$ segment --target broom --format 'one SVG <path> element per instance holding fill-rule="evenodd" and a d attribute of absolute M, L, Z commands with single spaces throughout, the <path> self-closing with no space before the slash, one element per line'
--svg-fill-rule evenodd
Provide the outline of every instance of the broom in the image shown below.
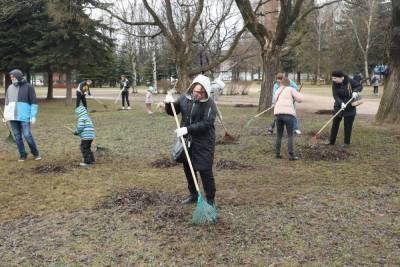
<path fill-rule="evenodd" d="M 0 106 L 0 112 L 1 110 L 2 117 L 4 121 L 5 126 L 9 132 L 9 134 L 7 138 L 6 137 L 6 141 L 10 142 L 15 143 L 15 140 L 13 135 L 6 120 L 5 119 L 3 111 Z"/>
<path fill-rule="evenodd" d="M 312 136 L 309 142 L 310 147 L 314 147 L 316 145 L 317 141 L 317 137 L 326 127 L 338 114 L 344 110 L 342 107 L 337 113 L 333 115 L 321 129 Z M 345 107 L 353 100 L 353 96 L 346 104 L 345 102 Z"/>
<path fill-rule="evenodd" d="M 200 191 L 199 187 L 189 154 L 183 136 L 180 136 L 182 142 L 186 158 L 188 162 L 191 172 L 192 176 L 197 192 L 198 197 L 197 204 L 192 216 L 192 224 L 196 224 L 215 223 L 217 218 L 217 212 L 215 208 L 207 203 L 204 199 Z M 181 128 L 180 127 L 179 121 L 175 110 L 174 103 L 170 103 L 171 105 L 174 116 L 176 122 L 177 128 Z"/>
<path fill-rule="evenodd" d="M 246 123 L 244 127 L 247 128 L 254 122 L 257 117 L 258 119 L 258 117 L 272 109 L 274 107 L 272 104 L 272 106 L 261 112 L 254 116 Z"/>
<path fill-rule="evenodd" d="M 221 124 L 224 129 L 225 133 L 224 136 L 224 140 L 231 142 L 234 142 L 236 139 L 230 134 L 228 132 L 223 122 L 222 115 L 218 107 L 217 103 L 215 103 L 215 104 L 217 111 L 217 115 L 219 120 Z"/>

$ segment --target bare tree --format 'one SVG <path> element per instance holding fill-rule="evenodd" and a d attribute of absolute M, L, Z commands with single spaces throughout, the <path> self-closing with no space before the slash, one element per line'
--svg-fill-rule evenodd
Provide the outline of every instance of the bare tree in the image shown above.
<path fill-rule="evenodd" d="M 268 8 L 268 5 L 275 3 L 275 1 L 267 0 L 260 0 L 253 6 L 250 0 L 235 0 L 244 20 L 248 30 L 252 33 L 259 43 L 261 48 L 261 54 L 263 61 L 263 71 L 264 73 L 259 102 L 259 110 L 264 109 L 272 103 L 272 91 L 275 74 L 279 71 L 280 65 L 280 58 L 294 49 L 300 42 L 304 34 L 301 27 L 296 27 L 298 30 L 295 34 L 290 43 L 285 43 L 289 33 L 289 29 L 294 25 L 300 25 L 308 14 L 315 10 L 334 3 L 340 2 L 341 0 L 330 1 L 320 5 L 315 5 L 314 1 L 296 0 L 298 1 L 286 0 L 280 0 L 277 7 Z M 271 16 L 277 16 L 275 20 L 270 20 L 268 26 L 261 22 L 259 16 L 267 18 Z M 273 25 L 274 21 L 276 25 Z"/>
<path fill-rule="evenodd" d="M 379 122 L 387 122 L 391 123 L 400 124 L 400 1 L 392 1 L 392 27 L 391 34 L 390 57 L 390 67 L 391 69 L 389 79 L 385 86 L 384 92 L 381 100 L 379 109 L 375 119 Z"/>
<path fill-rule="evenodd" d="M 218 1 L 218 8 L 215 8 L 216 3 L 210 0 L 203 0 L 195 1 L 187 0 L 177 1 L 173 3 L 169 0 L 161 1 L 154 1 L 142 0 L 143 5 L 150 16 L 152 20 L 146 21 L 131 21 L 120 16 L 121 11 L 113 9 L 109 6 L 98 6 L 126 24 L 135 26 L 146 25 L 154 26 L 165 38 L 171 48 L 175 61 L 178 78 L 177 90 L 181 90 L 190 84 L 190 76 L 211 70 L 230 57 L 245 30 L 245 26 L 239 30 L 234 22 L 231 31 L 223 31 L 226 36 L 223 43 L 214 47 L 215 53 L 210 53 L 210 49 L 214 43 L 213 42 L 221 31 L 222 24 L 229 18 L 232 6 L 233 0 Z M 193 64 L 200 53 L 208 53 L 208 58 L 206 62 L 200 66 Z M 195 49 L 195 44 L 201 42 L 201 49 Z M 207 32 L 201 33 L 201 29 L 207 29 Z M 223 54 L 221 47 L 226 49 Z M 214 9 L 210 7 L 214 5 Z"/>
<path fill-rule="evenodd" d="M 358 47 L 362 53 L 364 66 L 364 74 L 366 78 L 369 77 L 369 55 L 370 49 L 379 38 L 382 38 L 382 34 L 378 33 L 374 31 L 374 27 L 378 22 L 377 13 L 377 6 L 380 2 L 377 0 L 365 0 L 361 1 L 357 0 L 349 4 L 347 16 L 350 26 L 356 40 Z"/>

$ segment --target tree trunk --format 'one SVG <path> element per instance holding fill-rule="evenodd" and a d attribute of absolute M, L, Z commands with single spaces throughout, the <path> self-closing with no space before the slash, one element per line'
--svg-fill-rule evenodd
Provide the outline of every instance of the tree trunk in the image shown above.
<path fill-rule="evenodd" d="M 186 62 L 184 62 L 176 65 L 177 69 L 177 75 L 178 81 L 176 87 L 177 92 L 179 93 L 183 93 L 187 90 L 191 83 L 191 79 L 189 75 L 187 66 Z"/>
<path fill-rule="evenodd" d="M 157 86 L 157 68 L 156 53 L 154 48 L 152 56 L 153 73 L 153 85 L 155 90 L 158 91 Z"/>
<path fill-rule="evenodd" d="M 366 78 L 367 85 L 370 85 L 369 79 L 367 79 L 369 77 L 368 64 L 368 55 L 366 52 L 363 56 L 364 60 L 364 71 L 365 75 L 364 73 L 365 76 L 364 77 Z"/>
<path fill-rule="evenodd" d="M 6 93 L 7 89 L 11 83 L 11 79 L 9 74 L 7 71 L 5 74 L 5 91 Z"/>
<path fill-rule="evenodd" d="M 385 87 L 376 118 L 377 122 L 386 122 L 391 123 L 400 124 L 400 1 L 392 1 L 392 19 L 393 27 L 392 27 L 390 55 L 391 63 L 391 72 Z"/>
<path fill-rule="evenodd" d="M 70 105 L 72 102 L 72 94 L 71 77 L 71 71 L 69 70 L 67 70 L 66 75 L 66 98 L 65 105 Z"/>
<path fill-rule="evenodd" d="M 52 99 L 54 98 L 53 91 L 53 72 L 50 70 L 48 70 L 47 72 L 48 78 L 47 76 L 48 80 L 48 84 L 47 99 Z"/>
<path fill-rule="evenodd" d="M 273 85 L 275 80 L 275 76 L 279 70 L 279 51 L 263 51 L 262 55 L 263 65 L 263 76 L 264 78 L 261 85 L 261 89 L 259 101 L 259 105 L 258 110 L 262 111 L 266 109 L 271 106 L 272 102 L 272 95 Z"/>

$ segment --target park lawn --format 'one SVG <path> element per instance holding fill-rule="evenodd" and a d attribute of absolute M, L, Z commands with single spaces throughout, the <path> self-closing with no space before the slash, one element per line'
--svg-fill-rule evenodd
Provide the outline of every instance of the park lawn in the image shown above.
<path fill-rule="evenodd" d="M 81 170 L 77 165 L 81 160 L 79 139 L 64 129 L 62 125 L 75 125 L 73 106 L 65 107 L 62 101 L 41 102 L 39 119 L 32 129 L 44 160 L 37 162 L 30 160 L 18 164 L 16 146 L 0 140 L 0 251 L 1 265 L 8 266 L 111 265 L 229 265 L 278 265 L 282 266 L 305 265 L 317 266 L 336 265 L 379 265 L 400 266 L 400 186 L 400 131 L 399 127 L 374 125 L 372 117 L 360 116 L 356 119 L 351 149 L 343 153 L 336 147 L 327 148 L 319 144 L 315 150 L 308 147 L 310 132 L 322 126 L 330 116 L 300 113 L 303 135 L 296 138 L 296 149 L 302 160 L 290 163 L 285 154 L 282 160 L 275 159 L 273 149 L 275 135 L 267 137 L 264 126 L 271 121 L 271 114 L 258 119 L 247 129 L 241 127 L 256 112 L 256 108 L 221 107 L 228 130 L 239 139 L 237 144 L 225 144 L 222 138 L 224 132 L 217 123 L 217 143 L 215 157 L 216 197 L 219 219 L 215 225 L 193 226 L 190 222 L 194 206 L 182 207 L 177 203 L 188 193 L 181 165 L 159 169 L 170 164 L 168 160 L 170 147 L 174 141 L 174 120 L 164 114 L 146 115 L 142 104 L 136 105 L 129 111 L 116 111 L 111 102 L 107 102 L 110 111 L 105 113 L 102 105 L 89 99 L 89 108 L 97 111 L 90 114 L 95 124 L 98 146 L 106 149 L 96 153 L 96 167 Z M 0 135 L 6 138 L 7 132 L 1 127 Z M 338 143 L 343 139 L 341 127 Z"/>

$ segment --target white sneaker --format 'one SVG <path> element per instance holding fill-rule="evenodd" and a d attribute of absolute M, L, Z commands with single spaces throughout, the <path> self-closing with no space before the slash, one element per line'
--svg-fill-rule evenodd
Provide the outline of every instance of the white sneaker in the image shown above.
<path fill-rule="evenodd" d="M 131 107 L 129 106 L 126 108 L 129 110 L 131 110 Z"/>
<path fill-rule="evenodd" d="M 122 106 L 122 110 L 125 110 L 127 108 L 123 107 Z"/>
<path fill-rule="evenodd" d="M 33 159 L 36 161 L 38 161 L 42 159 L 41 156 L 37 156 Z"/>
<path fill-rule="evenodd" d="M 296 131 L 295 129 L 295 132 L 297 135 L 301 135 L 301 131 L 297 129 Z"/>

